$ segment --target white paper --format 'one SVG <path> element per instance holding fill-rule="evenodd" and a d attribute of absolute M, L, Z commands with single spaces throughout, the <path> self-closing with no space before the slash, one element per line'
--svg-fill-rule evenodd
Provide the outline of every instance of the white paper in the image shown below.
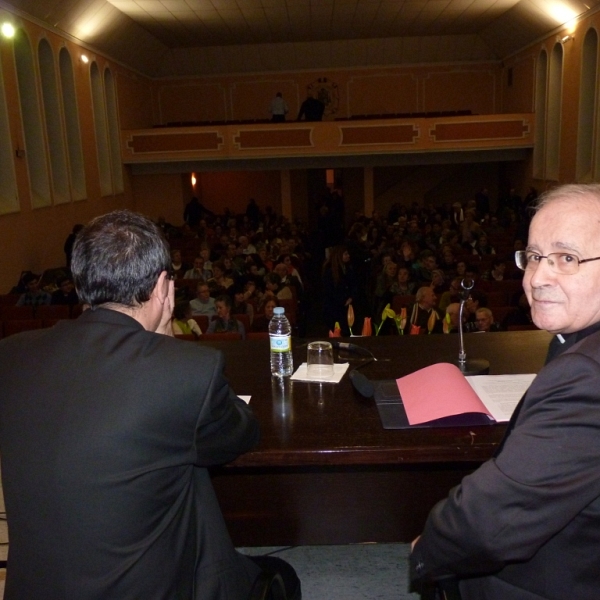
<path fill-rule="evenodd" d="M 535 374 L 517 374 L 515 375 L 491 375 L 469 376 L 466 379 L 497 422 L 508 422 L 516 406 L 521 398 L 527 390 L 536 376 Z"/>
<path fill-rule="evenodd" d="M 327 383 L 339 383 L 347 370 L 350 363 L 334 363 L 334 370 L 333 375 L 325 379 L 309 377 L 307 367 L 307 363 L 302 363 L 291 377 L 292 380 L 299 381 Z"/>

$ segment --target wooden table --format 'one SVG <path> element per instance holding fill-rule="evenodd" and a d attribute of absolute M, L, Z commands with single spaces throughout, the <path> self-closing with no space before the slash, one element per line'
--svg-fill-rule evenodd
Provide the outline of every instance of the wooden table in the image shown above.
<path fill-rule="evenodd" d="M 235 545 L 288 545 L 365 542 L 407 542 L 418 534 L 431 507 L 465 476 L 490 457 L 503 436 L 505 425 L 403 430 L 383 430 L 374 400 L 366 400 L 354 391 L 346 374 L 339 385 L 288 382 L 283 391 L 277 381 L 270 378 L 268 341 L 211 343 L 225 352 L 227 360 L 226 373 L 235 392 L 252 396 L 251 405 L 261 424 L 262 437 L 258 446 L 229 465 L 216 471 L 213 481 Z M 454 335 L 361 338 L 349 340 L 370 349 L 379 360 L 361 370 L 371 379 L 396 378 L 436 362 L 453 362 L 457 356 L 458 337 Z M 490 374 L 538 372 L 544 361 L 550 335 L 541 331 L 466 335 L 465 341 L 468 358 L 484 358 L 490 361 Z M 295 366 L 306 360 L 306 346 L 297 343 L 294 352 Z M 351 360 L 351 368 L 362 363 L 355 355 L 343 354 Z"/>

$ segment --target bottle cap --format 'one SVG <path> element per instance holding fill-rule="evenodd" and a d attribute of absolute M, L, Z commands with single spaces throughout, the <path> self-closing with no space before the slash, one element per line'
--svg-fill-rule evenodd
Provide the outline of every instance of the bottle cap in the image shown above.
<path fill-rule="evenodd" d="M 276 315 L 281 315 L 285 313 L 285 308 L 283 307 L 274 307 L 273 312 Z"/>

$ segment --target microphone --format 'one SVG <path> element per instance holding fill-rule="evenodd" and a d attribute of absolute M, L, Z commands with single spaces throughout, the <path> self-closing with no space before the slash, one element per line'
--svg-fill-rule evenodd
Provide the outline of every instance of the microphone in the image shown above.
<path fill-rule="evenodd" d="M 349 378 L 355 390 L 365 398 L 370 398 L 374 396 L 375 390 L 372 382 L 362 373 L 356 370 L 352 370 L 349 374 Z"/>

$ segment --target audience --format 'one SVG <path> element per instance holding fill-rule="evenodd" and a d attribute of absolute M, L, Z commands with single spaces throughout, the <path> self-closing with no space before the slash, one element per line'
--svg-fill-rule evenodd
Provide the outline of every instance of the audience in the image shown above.
<path fill-rule="evenodd" d="M 309 232 L 306 228 L 252 202 L 250 212 L 235 216 L 228 210 L 218 215 L 204 209 L 197 216 L 192 205 L 188 211 L 189 222 L 179 228 L 171 226 L 162 230 L 170 238 L 172 274 L 176 279 L 197 279 L 196 298 L 186 285 L 177 286 L 178 298 L 188 305 L 192 315 L 216 315 L 215 297 L 227 294 L 231 299 L 231 315 L 246 314 L 252 330 L 266 329 L 273 301 L 290 303 L 301 324 L 315 307 L 315 291 L 320 292 L 319 302 L 323 307 L 323 323 L 330 331 L 338 321 L 344 335 L 350 335 L 346 320 L 349 303 L 353 305 L 357 324 L 367 315 L 377 323 L 386 304 L 394 305 L 395 296 L 413 295 L 420 288 L 427 288 L 409 308 L 407 333 L 414 324 L 422 333 L 442 331 L 440 317 L 450 305 L 461 301 L 461 281 L 475 281 L 466 309 L 465 332 L 479 331 L 477 309 L 487 306 L 481 299 L 482 290 L 495 292 L 497 284 L 515 278 L 511 247 L 522 248 L 527 243 L 515 235 L 524 229 L 518 221 L 527 217 L 515 212 L 507 217 L 503 207 L 502 227 L 497 213 L 479 211 L 488 204 L 471 200 L 438 206 L 395 203 L 387 213 L 375 211 L 369 218 L 357 210 L 352 221 L 344 218 L 342 197 L 336 192 L 326 192 L 317 201 L 318 213 L 329 217 L 318 221 L 315 232 Z M 48 303 L 46 292 L 40 291 L 36 281 L 31 281 L 21 289 L 26 292 L 18 302 L 33 305 Z M 60 280 L 50 302 L 72 304 L 78 302 L 69 280 Z M 514 311 L 501 325 L 528 320 L 527 313 Z M 516 305 L 521 292 L 511 287 L 505 304 Z M 396 334 L 394 327 L 384 327 L 379 335 Z M 313 275 L 323 266 L 321 287 Z M 346 239 L 340 226 L 349 223 Z M 492 330 L 499 325 L 492 320 Z"/>
<path fill-rule="evenodd" d="M 51 305 L 51 295 L 47 292 L 41 289 L 39 285 L 40 281 L 40 276 L 32 273 L 29 273 L 22 279 L 27 291 L 21 295 L 17 302 L 16 306 L 32 306 Z"/>

